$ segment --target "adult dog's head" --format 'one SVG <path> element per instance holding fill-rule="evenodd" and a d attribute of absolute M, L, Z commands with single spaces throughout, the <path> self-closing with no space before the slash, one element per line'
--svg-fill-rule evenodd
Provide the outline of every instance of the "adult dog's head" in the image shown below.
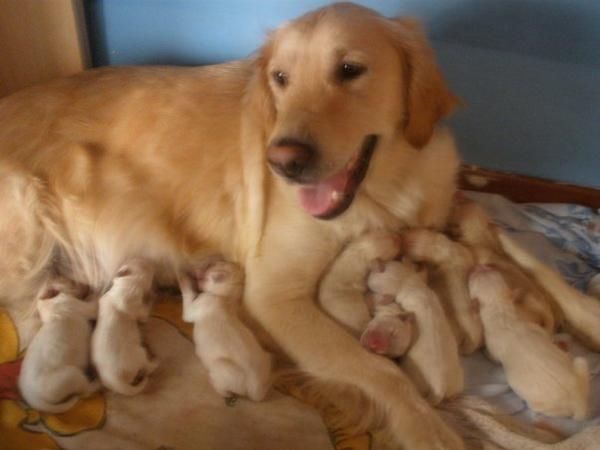
<path fill-rule="evenodd" d="M 438 121 L 452 110 L 457 101 L 447 88 L 434 60 L 434 55 L 419 24 L 406 19 L 389 20 L 366 8 L 346 3 L 326 7 L 303 16 L 274 32 L 257 57 L 256 71 L 251 90 L 260 91 L 261 108 L 268 111 L 269 125 L 265 133 L 267 160 L 271 170 L 298 188 L 301 205 L 310 215 L 325 219 L 336 217 L 349 207 L 367 172 L 372 155 L 380 149 L 401 138 L 414 148 L 420 148 L 428 142 Z"/>

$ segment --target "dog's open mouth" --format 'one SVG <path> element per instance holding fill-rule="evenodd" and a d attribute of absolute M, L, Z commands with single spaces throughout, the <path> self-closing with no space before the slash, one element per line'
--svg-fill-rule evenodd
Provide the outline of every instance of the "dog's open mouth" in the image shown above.
<path fill-rule="evenodd" d="M 367 172 L 371 158 L 378 142 L 378 135 L 368 135 L 364 140 L 361 150 L 348 162 L 344 168 L 326 179 L 313 184 L 303 186 L 299 188 L 300 203 L 306 212 L 319 219 L 331 219 L 343 213 L 351 204 L 357 191 Z"/>

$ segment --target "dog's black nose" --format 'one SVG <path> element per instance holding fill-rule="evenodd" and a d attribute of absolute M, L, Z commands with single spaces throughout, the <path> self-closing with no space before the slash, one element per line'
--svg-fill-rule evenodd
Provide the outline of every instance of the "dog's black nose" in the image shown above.
<path fill-rule="evenodd" d="M 316 150 L 311 144 L 294 139 L 284 138 L 276 141 L 269 146 L 267 152 L 267 159 L 272 168 L 279 174 L 291 180 L 300 181 L 306 172 L 313 164 L 316 156 Z"/>

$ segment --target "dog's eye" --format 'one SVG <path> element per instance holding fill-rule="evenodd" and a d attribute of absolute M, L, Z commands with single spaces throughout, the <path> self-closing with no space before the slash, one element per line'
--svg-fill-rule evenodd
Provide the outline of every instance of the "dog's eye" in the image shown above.
<path fill-rule="evenodd" d="M 340 81 L 344 82 L 345 81 L 349 81 L 357 78 L 366 72 L 366 67 L 355 63 L 343 63 L 339 66 L 337 75 Z"/>
<path fill-rule="evenodd" d="M 283 87 L 287 86 L 288 82 L 288 76 L 285 72 L 281 71 L 273 71 L 272 73 L 272 77 L 274 81 L 278 86 Z"/>

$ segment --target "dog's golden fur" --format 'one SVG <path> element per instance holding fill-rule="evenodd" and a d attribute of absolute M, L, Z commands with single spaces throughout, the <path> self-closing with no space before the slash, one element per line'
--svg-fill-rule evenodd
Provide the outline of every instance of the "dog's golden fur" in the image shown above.
<path fill-rule="evenodd" d="M 172 282 L 173 268 L 214 252 L 241 263 L 247 272 L 244 305 L 251 322 L 306 372 L 326 381 L 357 386 L 383 414 L 397 444 L 413 449 L 462 449 L 462 441 L 421 397 L 405 375 L 392 362 L 365 351 L 353 337 L 321 312 L 314 302 L 319 278 L 346 243 L 369 230 L 422 226 L 440 228 L 445 224 L 452 198 L 458 161 L 451 135 L 436 125 L 456 104 L 441 76 L 421 30 L 414 22 L 387 20 L 364 8 L 341 3 L 309 14 L 276 31 L 256 58 L 203 68 L 110 68 L 92 71 L 15 94 L 0 101 L 0 301 L 14 312 L 27 309 L 44 275 L 51 266 L 72 278 L 103 289 L 122 262 L 131 257 L 147 257 L 162 266 L 162 279 Z M 333 221 L 316 220 L 300 208 L 296 188 L 269 171 L 264 157 L 271 138 L 285 134 L 308 134 L 318 142 L 321 175 L 326 176 L 343 167 L 358 150 L 365 135 L 377 134 L 380 138 L 367 175 L 349 209 Z M 337 84 L 330 74 L 346 55 L 369 68 L 364 76 L 345 86 Z M 269 73 L 284 69 L 290 77 L 286 91 L 276 89 Z"/>

